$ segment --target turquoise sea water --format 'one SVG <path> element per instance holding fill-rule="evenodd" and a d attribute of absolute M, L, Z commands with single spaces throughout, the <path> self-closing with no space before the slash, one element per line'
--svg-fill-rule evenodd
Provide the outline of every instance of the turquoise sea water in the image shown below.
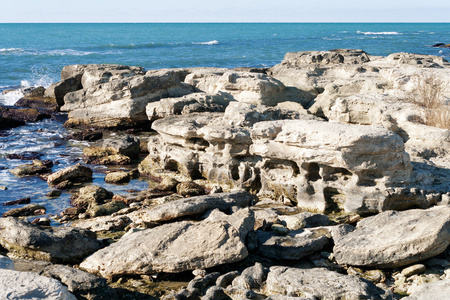
<path fill-rule="evenodd" d="M 45 85 L 58 80 L 61 67 L 69 64 L 110 63 L 142 66 L 149 69 L 202 66 L 213 67 L 234 67 L 241 66 L 262 67 L 271 66 L 280 62 L 286 52 L 313 50 L 328 50 L 338 48 L 360 48 L 373 55 L 386 55 L 396 52 L 407 52 L 438 55 L 450 58 L 450 50 L 429 47 L 437 42 L 450 43 L 450 24 L 429 23 L 419 24 L 410 23 L 396 24 L 346 23 L 266 24 L 236 24 L 0 24 L 0 89 L 23 85 Z"/>
<path fill-rule="evenodd" d="M 13 104 L 21 96 L 20 92 L 1 95 L 1 91 L 41 85 L 46 86 L 59 80 L 59 75 L 63 66 L 73 64 L 108 63 L 142 66 L 148 69 L 187 67 L 269 67 L 279 63 L 286 52 L 346 48 L 362 49 L 372 55 L 387 55 L 397 52 L 407 52 L 437 55 L 450 59 L 450 50 L 430 47 L 436 43 L 450 43 L 450 23 L 404 24 L 312 23 L 308 24 L 0 24 L 0 104 Z M 44 204 L 50 213 L 58 213 L 68 205 L 70 195 L 66 193 L 56 200 L 50 200 L 44 195 L 50 190 L 47 183 L 35 177 L 17 178 L 10 174 L 7 170 L 28 161 L 6 159 L 6 154 L 37 152 L 41 159 L 49 159 L 55 162 L 54 171 L 72 165 L 78 161 L 85 143 L 60 140 L 68 134 L 59 121 L 48 120 L 0 132 L 0 186 L 6 186 L 8 190 L 0 190 L 0 203 L 31 196 L 32 203 Z M 104 184 L 102 167 L 96 167 L 94 183 L 120 194 L 129 189 L 145 189 L 149 184 L 144 181 L 134 181 L 128 186 L 116 186 Z M 0 214 L 8 209 L 16 207 L 0 207 Z"/>

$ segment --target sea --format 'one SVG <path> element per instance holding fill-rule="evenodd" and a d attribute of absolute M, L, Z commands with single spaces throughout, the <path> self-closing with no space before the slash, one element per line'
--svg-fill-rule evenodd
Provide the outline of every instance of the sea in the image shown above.
<path fill-rule="evenodd" d="M 386 56 L 392 53 L 401 52 L 436 55 L 450 60 L 450 49 L 431 47 L 438 43 L 450 44 L 450 23 L 197 23 L 134 24 L 124 23 L 107 24 L 103 23 L 88 24 L 79 23 L 75 24 L 0 24 L 0 105 L 13 105 L 22 95 L 25 88 L 42 86 L 46 87 L 59 80 L 61 69 L 67 64 L 96 64 L 100 63 L 139 66 L 149 69 L 192 67 L 270 67 L 281 62 L 286 52 L 291 52 L 344 48 L 361 49 L 372 55 Z M 82 149 L 93 144 L 66 139 L 69 133 L 62 125 L 62 120 L 49 119 L 8 130 L 0 131 L 0 214 L 19 205 L 3 206 L 6 202 L 30 197 L 31 203 L 44 205 L 47 209 L 46 216 L 53 217 L 69 206 L 71 193 L 65 192 L 58 198 L 49 198 L 45 195 L 51 190 L 45 181 L 35 176 L 18 178 L 10 173 L 9 169 L 31 162 L 26 160 L 6 158 L 8 154 L 36 154 L 41 159 L 48 159 L 54 162 L 53 172 L 81 161 Z M 128 185 L 114 185 L 103 182 L 107 167 L 91 166 L 94 170 L 94 183 L 118 194 L 127 194 L 129 190 L 144 190 L 153 184 L 145 179 L 132 180 Z M 2 94 L 6 90 L 14 91 Z"/>

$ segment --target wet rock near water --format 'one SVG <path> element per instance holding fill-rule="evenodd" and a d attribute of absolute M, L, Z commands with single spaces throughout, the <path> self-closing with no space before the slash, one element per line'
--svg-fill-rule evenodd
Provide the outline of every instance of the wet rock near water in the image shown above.
<path fill-rule="evenodd" d="M 47 173 L 51 173 L 51 170 L 49 166 L 50 164 L 43 161 L 37 160 L 33 160 L 32 164 L 28 164 L 22 165 L 19 166 L 9 170 L 10 173 L 16 176 L 27 176 L 41 174 Z"/>
<path fill-rule="evenodd" d="M 52 174 L 48 177 L 47 181 L 49 185 L 56 185 L 68 180 L 71 182 L 83 182 L 92 181 L 92 170 L 89 168 L 81 165 L 80 163 L 75 166 L 69 167 L 58 171 Z"/>
<path fill-rule="evenodd" d="M 82 141 L 95 141 L 99 140 L 103 138 L 103 132 L 99 131 L 89 130 L 85 130 L 83 131 L 78 131 L 71 134 L 66 138 L 69 139 L 70 139 Z"/>
<path fill-rule="evenodd" d="M 19 220 L 12 218 L 0 218 L 0 226 L 2 229 L 0 233 L 0 244 L 18 257 L 42 260 L 63 263 L 75 263 L 79 262 L 87 256 L 100 248 L 100 243 L 98 242 L 94 233 L 83 229 L 62 227 L 43 228 L 33 225 L 28 222 Z"/>
<path fill-rule="evenodd" d="M 34 204 L 30 204 L 19 208 L 16 208 L 9 210 L 2 214 L 2 217 L 18 217 L 29 216 L 40 215 L 45 214 L 46 210 L 45 206 Z"/>
<path fill-rule="evenodd" d="M 50 97 L 45 95 L 45 87 L 37 87 L 25 93 L 23 97 L 18 100 L 14 105 L 20 107 L 25 107 L 44 110 L 52 112 L 59 112 L 59 106 L 57 101 L 54 97 Z"/>

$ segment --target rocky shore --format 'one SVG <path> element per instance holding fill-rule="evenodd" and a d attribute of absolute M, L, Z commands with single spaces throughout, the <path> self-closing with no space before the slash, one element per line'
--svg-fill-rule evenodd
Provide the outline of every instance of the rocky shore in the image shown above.
<path fill-rule="evenodd" d="M 63 68 L 60 81 L 48 87 L 32 90 L 13 107 L 0 107 L 0 130 L 67 113 L 68 118 L 64 125 L 72 132 L 71 138 L 86 141 L 82 162 L 52 173 L 53 162 L 36 160 L 9 170 L 16 177 L 39 176 L 53 189 L 47 196 L 55 200 L 63 193 L 71 193 L 71 205 L 53 220 L 41 216 L 46 208 L 29 198 L 15 199 L 7 205 L 22 205 L 5 213 L 0 220 L 0 295 L 18 298 L 31 295 L 37 299 L 409 299 L 447 299 L 450 291 L 450 63 L 439 57 L 397 52 L 386 57 L 372 56 L 361 50 L 337 50 L 288 53 L 280 64 L 267 69 L 245 68 L 228 69 L 206 68 L 147 70 L 140 67 L 113 65 L 71 65 Z M 127 195 L 118 195 L 92 183 L 93 164 L 106 166 L 105 182 L 125 185 L 136 177 L 154 182 L 147 190 L 130 190 Z"/>

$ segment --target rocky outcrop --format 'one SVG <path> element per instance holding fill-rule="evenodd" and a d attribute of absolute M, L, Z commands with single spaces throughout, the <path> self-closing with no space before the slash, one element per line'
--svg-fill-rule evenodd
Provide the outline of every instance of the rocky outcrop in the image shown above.
<path fill-rule="evenodd" d="M 246 247 L 241 241 L 238 231 L 227 222 L 223 221 L 207 221 L 195 223 L 185 221 L 167 224 L 151 229 L 147 229 L 128 234 L 123 237 L 117 242 L 95 253 L 82 262 L 80 267 L 91 272 L 98 272 L 105 277 L 111 277 L 116 275 L 135 274 L 150 274 L 156 272 L 176 273 L 199 268 L 207 268 L 244 259 L 248 254 Z"/>
<path fill-rule="evenodd" d="M 60 183 L 65 181 L 78 182 L 86 182 L 92 180 L 92 171 L 91 169 L 80 164 L 60 170 L 52 174 L 48 177 L 47 181 L 49 185 L 56 185 Z"/>
<path fill-rule="evenodd" d="M 193 88 L 186 84 L 181 83 L 177 74 L 172 71 L 162 71 L 158 73 L 153 72 L 147 75 L 138 75 L 120 78 L 102 83 L 94 84 L 98 82 L 97 77 L 88 80 L 89 84 L 81 90 L 69 93 L 64 96 L 64 104 L 60 110 L 69 112 L 69 119 L 66 123 L 66 126 L 84 126 L 104 128 L 126 128 L 143 125 L 148 123 L 148 119 L 145 113 L 146 104 L 168 97 L 178 97 L 192 92 Z"/>
<path fill-rule="evenodd" d="M 386 268 L 391 268 L 408 265 L 437 255 L 443 252 L 450 245 L 450 206 L 432 208 L 425 210 L 410 210 L 402 212 L 389 211 L 364 219 L 358 223 L 356 230 L 344 235 L 335 241 L 334 253 L 338 263 L 347 265 Z"/>
<path fill-rule="evenodd" d="M 59 227 L 42 229 L 27 222 L 18 220 L 13 218 L 0 218 L 0 225 L 1 229 L 0 236 L 0 244 L 5 248 L 12 252 L 19 257 L 65 263 L 77 263 L 87 256 L 100 248 L 100 244 L 97 240 L 95 234 L 86 230 L 75 228 Z"/>

